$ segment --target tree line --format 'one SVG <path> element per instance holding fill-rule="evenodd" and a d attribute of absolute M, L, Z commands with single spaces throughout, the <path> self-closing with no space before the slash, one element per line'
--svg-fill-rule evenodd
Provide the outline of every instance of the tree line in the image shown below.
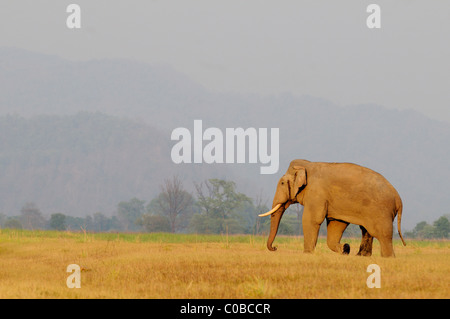
<path fill-rule="evenodd" d="M 405 232 L 405 236 L 410 238 L 425 239 L 431 239 L 435 238 L 437 239 L 446 238 L 450 238 L 450 215 L 443 215 L 431 224 L 429 224 L 425 221 L 420 222 L 416 224 L 415 228 L 411 231 Z"/>
<path fill-rule="evenodd" d="M 100 212 L 84 217 L 76 217 L 59 213 L 52 213 L 49 218 L 45 217 L 36 204 L 30 202 L 23 205 L 18 216 L 7 216 L 0 213 L 0 226 L 4 228 L 29 229 L 43 229 L 106 232 L 117 231 L 134 232 L 138 231 L 153 232 L 231 234 L 268 234 L 271 218 L 258 218 L 258 214 L 266 212 L 270 209 L 260 196 L 255 199 L 237 191 L 235 182 L 219 179 L 210 179 L 195 185 L 195 196 L 184 189 L 182 181 L 175 176 L 161 183 L 159 194 L 149 202 L 136 198 L 118 203 L 115 214 L 109 217 Z M 423 239 L 440 238 L 449 238 L 450 230 L 450 222 L 448 216 L 442 216 L 431 225 L 424 221 L 417 224 L 413 230 L 405 233 L 406 237 Z M 281 222 L 278 233 L 286 235 L 302 235 L 302 205 L 291 205 L 285 213 Z M 348 225 L 343 237 L 359 237 L 361 234 L 358 225 Z M 323 223 L 318 235 L 326 235 L 326 223 Z"/>
<path fill-rule="evenodd" d="M 110 217 L 100 212 L 84 217 L 75 217 L 59 212 L 46 217 L 35 203 L 29 202 L 24 204 L 18 216 L 8 216 L 0 213 L 0 226 L 4 228 L 29 229 L 45 229 L 100 232 L 117 231 L 133 232 L 138 231 L 184 233 L 192 232 L 199 233 L 261 233 L 264 227 L 268 229 L 268 223 L 261 224 L 257 215 L 270 209 L 263 203 L 260 197 L 254 200 L 246 195 L 237 191 L 235 182 L 218 179 L 210 179 L 195 185 L 196 196 L 186 191 L 181 180 L 175 176 L 161 183 L 159 194 L 149 202 L 135 197 L 127 201 L 122 201 L 117 204 L 116 212 Z"/>

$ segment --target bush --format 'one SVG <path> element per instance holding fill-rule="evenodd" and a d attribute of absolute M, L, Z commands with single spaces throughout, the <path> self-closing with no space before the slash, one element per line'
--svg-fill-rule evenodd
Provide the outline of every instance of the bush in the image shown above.
<path fill-rule="evenodd" d="M 145 231 L 150 232 L 171 232 L 171 230 L 170 223 L 168 218 L 164 216 L 158 215 L 143 214 L 137 221 L 136 224 L 140 226 L 144 227 Z"/>
<path fill-rule="evenodd" d="M 16 219 L 8 219 L 3 225 L 4 228 L 15 229 L 22 229 L 22 225 L 20 221 Z"/>
<path fill-rule="evenodd" d="M 65 221 L 66 217 L 65 215 L 60 213 L 55 213 L 57 214 L 52 214 L 49 223 L 49 225 L 51 229 L 60 230 L 64 230 L 66 229 L 66 225 Z"/>

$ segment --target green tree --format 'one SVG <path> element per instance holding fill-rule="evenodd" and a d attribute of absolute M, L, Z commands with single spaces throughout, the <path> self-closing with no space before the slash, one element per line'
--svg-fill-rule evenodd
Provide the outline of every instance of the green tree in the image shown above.
<path fill-rule="evenodd" d="M 191 226 L 193 230 L 197 232 L 214 233 L 237 233 L 245 231 L 245 224 L 244 219 L 239 209 L 242 209 L 245 203 L 251 203 L 251 199 L 244 194 L 236 191 L 236 187 L 235 182 L 218 179 L 210 179 L 200 184 L 195 184 L 198 199 L 197 203 L 200 208 L 200 213 L 194 215 L 191 221 Z"/>
<path fill-rule="evenodd" d="M 21 221 L 22 224 L 25 229 L 42 229 L 45 227 L 46 221 L 38 207 L 37 207 L 35 203 L 29 202 L 28 201 L 21 209 L 21 213 L 20 217 Z"/>
<path fill-rule="evenodd" d="M 419 234 L 423 232 L 427 225 L 428 225 L 426 221 L 422 221 L 417 224 L 416 225 L 414 229 L 413 228 L 413 233 L 415 237 L 419 236 Z"/>
<path fill-rule="evenodd" d="M 133 198 L 127 202 L 119 202 L 117 212 L 118 216 L 124 225 L 125 231 L 134 230 L 138 230 L 138 225 L 136 223 L 141 216 L 145 211 L 145 206 L 144 208 L 145 201 L 141 200 L 137 198 Z"/>
<path fill-rule="evenodd" d="M 65 221 L 66 217 L 64 214 L 60 213 L 55 213 L 57 214 L 52 214 L 49 221 L 49 225 L 51 229 L 61 230 L 65 230 L 66 229 L 66 225 Z"/>
<path fill-rule="evenodd" d="M 434 237 L 437 238 L 447 238 L 449 237 L 450 229 L 450 222 L 448 218 L 444 216 L 441 216 L 440 218 L 433 223 L 434 229 Z"/>
<path fill-rule="evenodd" d="M 435 230 L 433 226 L 424 221 L 417 223 L 413 231 L 413 237 L 424 239 L 430 239 L 434 237 L 434 230 Z"/>

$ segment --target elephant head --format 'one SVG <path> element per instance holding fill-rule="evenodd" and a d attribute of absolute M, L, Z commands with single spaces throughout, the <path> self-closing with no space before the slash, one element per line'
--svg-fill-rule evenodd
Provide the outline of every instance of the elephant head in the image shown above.
<path fill-rule="evenodd" d="M 281 177 L 278 183 L 273 202 L 272 208 L 269 212 L 258 215 L 261 217 L 271 215 L 271 221 L 270 232 L 267 244 L 267 248 L 272 251 L 277 250 L 272 245 L 278 230 L 279 224 L 282 216 L 286 209 L 293 203 L 297 203 L 297 196 L 303 189 L 306 185 L 307 181 L 307 177 L 306 168 L 299 166 L 291 166 L 288 170 L 285 175 Z"/>

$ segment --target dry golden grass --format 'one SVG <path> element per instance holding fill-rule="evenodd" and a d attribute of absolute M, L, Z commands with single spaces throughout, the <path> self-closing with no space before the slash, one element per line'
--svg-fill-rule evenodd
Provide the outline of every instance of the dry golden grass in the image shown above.
<path fill-rule="evenodd" d="M 279 251 L 271 252 L 265 248 L 266 237 L 234 236 L 159 235 L 82 234 L 63 232 L 41 232 L 2 230 L 0 234 L 0 298 L 450 298 L 450 245 L 449 241 L 422 242 L 408 240 L 408 246 L 404 247 L 397 242 L 394 247 L 397 258 L 389 259 L 379 257 L 379 245 L 374 241 L 374 257 L 354 257 L 360 240 L 343 240 L 350 243 L 352 251 L 350 256 L 341 256 L 328 250 L 324 241 L 320 239 L 314 255 L 302 253 L 303 243 L 300 238 L 279 237 L 276 241 Z M 69 264 L 79 264 L 82 268 L 80 289 L 69 289 L 66 285 L 67 274 L 66 269 Z M 374 263 L 381 267 L 381 289 L 370 289 L 366 286 L 367 266 Z"/>

